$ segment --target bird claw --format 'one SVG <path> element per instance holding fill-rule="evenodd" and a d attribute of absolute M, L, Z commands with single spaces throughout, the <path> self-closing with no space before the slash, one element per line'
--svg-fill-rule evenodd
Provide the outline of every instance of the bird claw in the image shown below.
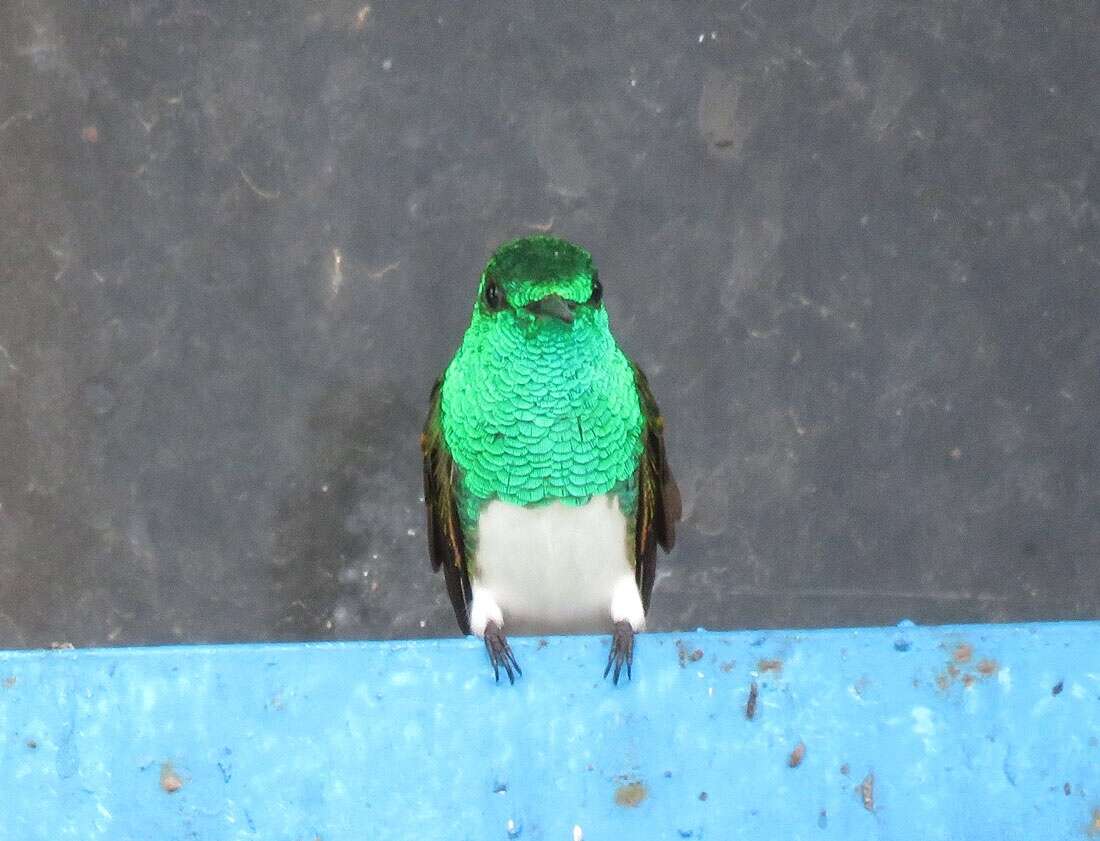
<path fill-rule="evenodd" d="M 503 668 L 508 677 L 510 684 L 514 684 L 516 675 L 522 675 L 522 672 L 511 649 L 506 637 L 499 625 L 495 622 L 490 620 L 485 627 L 484 641 L 494 673 L 495 680 L 499 684 L 501 667 Z"/>
<path fill-rule="evenodd" d="M 614 685 L 618 684 L 622 668 L 625 664 L 627 677 L 632 680 L 632 668 L 634 644 L 634 630 L 628 621 L 617 621 L 614 625 L 610 650 L 603 677 L 606 678 L 611 672 Z"/>

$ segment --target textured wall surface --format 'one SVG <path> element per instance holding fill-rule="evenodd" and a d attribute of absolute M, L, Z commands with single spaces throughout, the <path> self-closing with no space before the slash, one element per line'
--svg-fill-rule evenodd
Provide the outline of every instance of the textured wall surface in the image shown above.
<path fill-rule="evenodd" d="M 542 229 L 577 239 L 595 253 L 619 342 L 645 367 L 668 419 L 670 453 L 687 513 L 676 555 L 663 562 L 650 621 L 655 629 L 1045 618 L 1096 617 L 1100 603 L 1100 464 L 1095 451 L 1100 402 L 1100 19 L 1095 3 L 875 3 L 867 1 L 674 4 L 595 3 L 573 18 L 532 3 L 198 2 L 11 0 L 0 5 L 0 646 L 451 635 L 455 622 L 424 550 L 417 438 L 429 387 L 459 342 L 483 260 L 501 239 Z"/>

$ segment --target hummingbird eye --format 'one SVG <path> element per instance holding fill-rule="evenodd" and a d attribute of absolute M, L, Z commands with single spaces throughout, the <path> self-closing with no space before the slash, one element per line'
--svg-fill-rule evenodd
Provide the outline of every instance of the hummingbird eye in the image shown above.
<path fill-rule="evenodd" d="M 504 294 L 496 282 L 491 279 L 487 279 L 485 287 L 484 294 L 485 303 L 491 311 L 498 311 L 504 304 Z"/>
<path fill-rule="evenodd" d="M 603 293 L 603 288 L 598 276 L 598 272 L 593 272 L 592 279 L 591 293 L 589 303 L 593 305 L 598 305 L 602 299 Z"/>

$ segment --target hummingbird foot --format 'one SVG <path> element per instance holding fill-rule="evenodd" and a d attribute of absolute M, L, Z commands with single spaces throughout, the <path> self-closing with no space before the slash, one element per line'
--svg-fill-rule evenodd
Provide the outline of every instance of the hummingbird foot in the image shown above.
<path fill-rule="evenodd" d="M 625 664 L 627 677 L 632 680 L 632 668 L 634 644 L 634 630 L 629 622 L 620 620 L 614 623 L 611 645 L 606 667 L 603 675 L 605 679 L 611 672 L 614 685 L 618 683 L 622 669 Z"/>
<path fill-rule="evenodd" d="M 499 683 L 501 667 L 503 668 L 508 677 L 510 684 L 514 684 L 516 675 L 523 675 L 521 670 L 503 631 L 498 623 L 490 619 L 485 626 L 484 641 L 494 673 L 495 680 Z"/>

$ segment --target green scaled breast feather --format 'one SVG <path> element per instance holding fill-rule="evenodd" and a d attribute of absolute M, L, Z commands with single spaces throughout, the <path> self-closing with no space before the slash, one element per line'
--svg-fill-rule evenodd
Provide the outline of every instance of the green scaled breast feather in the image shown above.
<path fill-rule="evenodd" d="M 624 493 L 623 506 L 632 509 L 644 424 L 633 368 L 612 337 L 590 256 L 583 249 L 553 237 L 531 237 L 501 246 L 483 273 L 471 323 L 442 383 L 442 433 L 459 471 L 459 508 L 463 521 L 472 524 L 482 503 L 493 498 L 527 506 L 555 499 L 577 504 L 610 490 Z M 555 301 L 559 317 L 548 317 L 538 306 L 549 297 Z"/>

